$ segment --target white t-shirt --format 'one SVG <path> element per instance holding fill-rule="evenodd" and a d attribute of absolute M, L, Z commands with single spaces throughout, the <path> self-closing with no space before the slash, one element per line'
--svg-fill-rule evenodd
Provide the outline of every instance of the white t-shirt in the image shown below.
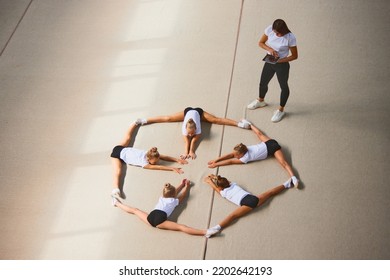
<path fill-rule="evenodd" d="M 149 164 L 149 163 L 146 157 L 147 152 L 142 150 L 130 147 L 123 148 L 120 154 L 120 158 L 127 164 L 137 166 L 141 166 L 142 168 Z"/>
<path fill-rule="evenodd" d="M 239 186 L 235 183 L 231 183 L 230 187 L 226 188 L 221 191 L 220 190 L 220 195 L 228 200 L 233 203 L 239 206 L 242 199 L 243 198 L 250 193 L 244 190 Z"/>
<path fill-rule="evenodd" d="M 197 135 L 201 134 L 201 119 L 199 113 L 195 110 L 189 110 L 185 115 L 182 127 L 182 134 L 186 136 L 188 135 L 186 127 L 188 120 L 192 118 L 194 121 L 196 125 L 196 130 L 195 135 Z"/>
<path fill-rule="evenodd" d="M 271 25 L 266 28 L 264 33 L 268 36 L 268 40 L 267 40 L 266 44 L 273 49 L 278 52 L 280 58 L 284 58 L 288 56 L 289 52 L 289 48 L 292 47 L 296 46 L 296 38 L 294 34 L 290 32 L 281 37 L 278 37 L 272 29 L 272 25 Z"/>
<path fill-rule="evenodd" d="M 179 199 L 175 198 L 168 198 L 160 197 L 158 202 L 156 206 L 155 205 L 155 209 L 163 211 L 166 213 L 167 213 L 168 218 L 171 215 L 175 208 L 179 203 Z"/>
<path fill-rule="evenodd" d="M 262 160 L 266 159 L 268 154 L 267 147 L 265 143 L 263 142 L 258 143 L 260 144 L 252 145 L 248 146 L 248 152 L 242 157 L 239 160 L 244 163 L 247 163 L 251 161 Z"/>

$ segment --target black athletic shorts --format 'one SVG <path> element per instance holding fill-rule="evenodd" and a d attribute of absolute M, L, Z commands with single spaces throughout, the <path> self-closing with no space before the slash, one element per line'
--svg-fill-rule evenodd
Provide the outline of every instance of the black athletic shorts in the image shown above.
<path fill-rule="evenodd" d="M 147 217 L 148 222 L 154 227 L 155 227 L 167 220 L 167 213 L 161 210 L 156 209 L 151 212 L 150 213 Z"/>
<path fill-rule="evenodd" d="M 247 206 L 251 208 L 256 208 L 259 202 L 259 198 L 251 194 L 248 194 L 241 200 L 240 205 L 243 206 L 243 205 Z"/>
<path fill-rule="evenodd" d="M 267 149 L 267 156 L 273 156 L 275 152 L 281 149 L 281 147 L 276 140 L 272 139 L 269 140 L 265 142 Z"/>
<path fill-rule="evenodd" d="M 121 151 L 126 147 L 122 146 L 118 145 L 119 146 L 115 146 L 112 151 L 111 156 L 111 157 L 121 159 L 120 156 Z"/>
<path fill-rule="evenodd" d="M 184 113 L 184 117 L 188 111 L 193 110 L 197 111 L 199 114 L 201 119 L 203 115 L 203 111 L 204 112 L 202 108 L 196 107 L 197 108 L 188 107 L 186 109 L 185 107 Z"/>

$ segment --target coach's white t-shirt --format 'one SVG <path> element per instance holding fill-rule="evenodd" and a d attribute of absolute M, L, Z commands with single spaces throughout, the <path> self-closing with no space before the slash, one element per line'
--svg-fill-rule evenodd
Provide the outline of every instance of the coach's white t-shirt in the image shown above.
<path fill-rule="evenodd" d="M 278 37 L 272 29 L 272 25 L 271 25 L 266 28 L 264 33 L 268 36 L 268 40 L 267 40 L 266 44 L 273 49 L 278 52 L 280 58 L 284 58 L 288 56 L 290 47 L 295 47 L 296 45 L 296 39 L 295 35 L 291 32 L 281 37 Z"/>

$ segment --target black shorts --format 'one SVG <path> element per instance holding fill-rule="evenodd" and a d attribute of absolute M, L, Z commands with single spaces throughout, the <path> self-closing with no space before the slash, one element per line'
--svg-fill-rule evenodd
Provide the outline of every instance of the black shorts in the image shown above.
<path fill-rule="evenodd" d="M 148 222 L 154 227 L 155 227 L 164 222 L 167 220 L 167 213 L 161 210 L 158 210 L 156 209 L 151 212 L 150 213 L 147 217 Z"/>
<path fill-rule="evenodd" d="M 253 209 L 254 208 L 256 208 L 259 202 L 259 198 L 251 194 L 247 194 L 244 198 L 243 197 L 240 203 L 241 206 L 245 205 Z"/>
<path fill-rule="evenodd" d="M 122 146 L 118 145 L 119 146 L 115 146 L 112 151 L 111 156 L 112 158 L 116 158 L 121 159 L 120 156 L 121 151 L 126 147 Z"/>
<path fill-rule="evenodd" d="M 203 111 L 204 112 L 202 108 L 196 107 L 197 108 L 188 107 L 186 108 L 185 108 L 184 112 L 184 116 L 186 115 L 188 111 L 193 110 L 197 111 L 199 114 L 201 119 L 203 115 Z"/>
<path fill-rule="evenodd" d="M 272 139 L 269 140 L 265 142 L 267 149 L 267 156 L 273 156 L 275 152 L 281 149 L 281 147 L 276 140 Z"/>

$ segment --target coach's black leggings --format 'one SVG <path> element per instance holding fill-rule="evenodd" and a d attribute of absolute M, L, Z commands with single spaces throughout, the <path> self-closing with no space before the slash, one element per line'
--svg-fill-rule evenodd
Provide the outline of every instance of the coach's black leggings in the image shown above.
<path fill-rule="evenodd" d="M 264 98 L 268 90 L 268 85 L 270 81 L 273 77 L 275 73 L 276 73 L 279 84 L 281 89 L 280 104 L 281 107 L 284 107 L 286 104 L 290 93 L 288 83 L 290 65 L 287 61 L 286 63 L 278 63 L 276 64 L 264 63 L 264 65 L 260 80 L 259 89 L 259 96 L 262 100 Z"/>

